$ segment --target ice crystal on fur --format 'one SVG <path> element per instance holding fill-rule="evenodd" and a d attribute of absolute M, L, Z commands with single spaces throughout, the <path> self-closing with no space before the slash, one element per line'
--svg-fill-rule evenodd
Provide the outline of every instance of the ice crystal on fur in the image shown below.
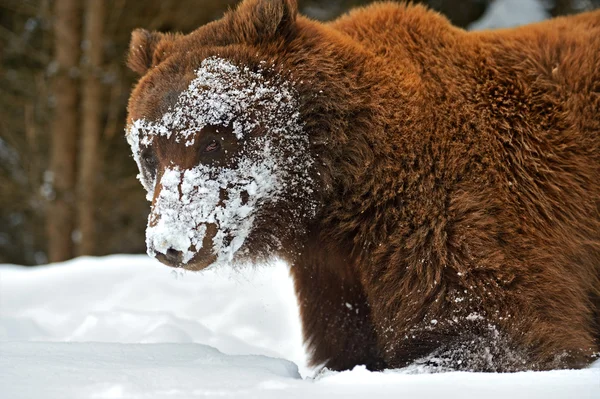
<path fill-rule="evenodd" d="M 297 104 L 291 84 L 278 78 L 268 82 L 260 71 L 254 72 L 245 67 L 238 67 L 223 59 L 211 58 L 204 60 L 186 91 L 180 94 L 174 108 L 165 113 L 159 121 L 134 120 L 129 129 L 128 140 L 141 173 L 139 177 L 148 193 L 147 199 L 152 200 L 157 182 L 143 170 L 140 150 L 151 145 L 158 135 L 186 146 L 193 146 L 199 132 L 206 126 L 230 126 L 236 139 L 242 144 L 234 167 L 201 164 L 185 171 L 175 164 L 166 168 L 160 180 L 160 193 L 154 202 L 147 229 L 147 246 L 149 254 L 165 253 L 171 248 L 183 253 L 182 263 L 187 264 L 202 247 L 208 224 L 216 225 L 218 230 L 212 241 L 213 249 L 219 263 L 232 261 L 250 233 L 261 204 L 278 201 L 287 187 L 301 188 L 306 195 L 311 193 L 313 183 L 308 173 L 314 163 L 307 152 L 308 140 L 302 133 Z M 250 135 L 259 126 L 265 129 L 264 135 Z"/>

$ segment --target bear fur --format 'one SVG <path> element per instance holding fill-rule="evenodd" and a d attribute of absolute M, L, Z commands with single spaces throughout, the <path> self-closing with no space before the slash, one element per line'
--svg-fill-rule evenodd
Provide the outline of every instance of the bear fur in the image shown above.
<path fill-rule="evenodd" d="M 279 248 L 253 251 L 262 239 L 250 239 L 247 252 L 249 260 L 278 255 L 289 262 L 302 318 L 304 337 L 313 364 L 340 371 L 362 363 L 372 370 L 402 367 L 415 362 L 453 370 L 506 371 L 585 367 L 600 349 L 600 10 L 521 27 L 494 31 L 468 32 L 452 26 L 444 17 L 419 5 L 380 3 L 357 9 L 330 23 L 320 23 L 298 15 L 295 0 L 245 0 L 233 11 L 187 35 L 133 31 L 128 66 L 142 76 L 129 99 L 129 124 L 138 118 L 159 119 L 194 77 L 194 71 L 206 58 L 217 56 L 257 71 L 267 62 L 282 79 L 293 83 L 297 95 L 299 115 L 315 164 L 310 176 L 316 181 L 311 197 L 318 204 L 315 214 L 302 218 L 270 220 L 268 226 L 256 227 L 281 238 Z M 153 143 L 157 148 L 149 165 L 177 164 L 189 169 L 196 161 L 164 140 Z M 149 196 L 156 201 L 161 185 Z M 295 206 L 292 195 L 283 206 Z M 178 265 L 197 270 L 205 266 Z"/>

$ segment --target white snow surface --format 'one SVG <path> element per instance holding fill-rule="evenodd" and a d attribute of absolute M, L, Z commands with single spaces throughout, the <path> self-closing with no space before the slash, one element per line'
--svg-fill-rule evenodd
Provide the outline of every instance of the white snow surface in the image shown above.
<path fill-rule="evenodd" d="M 600 397 L 600 362 L 587 369 L 505 374 L 453 372 L 429 374 L 417 366 L 382 372 L 369 372 L 362 366 L 340 373 L 308 368 L 303 350 L 297 307 L 287 267 L 281 263 L 237 270 L 217 268 L 198 273 L 176 272 L 147 257 L 119 255 L 102 258 L 83 258 L 33 269 L 8 265 L 0 265 L 0 399 L 158 398 L 232 397 L 237 398 L 445 398 L 512 398 L 543 399 L 561 398 L 596 399 Z"/>
<path fill-rule="evenodd" d="M 544 5 L 545 3 L 539 0 L 494 0 L 487 9 L 483 16 L 478 20 L 469 25 L 468 30 L 480 30 L 512 27 L 545 20 L 550 16 Z"/>

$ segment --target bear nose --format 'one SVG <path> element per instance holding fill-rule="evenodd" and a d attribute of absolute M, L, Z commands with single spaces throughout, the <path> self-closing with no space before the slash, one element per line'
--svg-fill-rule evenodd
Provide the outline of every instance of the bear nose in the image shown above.
<path fill-rule="evenodd" d="M 170 248 L 166 251 L 165 256 L 166 260 L 170 263 L 174 265 L 180 263 L 182 256 L 182 252 L 177 250 L 173 248 Z"/>

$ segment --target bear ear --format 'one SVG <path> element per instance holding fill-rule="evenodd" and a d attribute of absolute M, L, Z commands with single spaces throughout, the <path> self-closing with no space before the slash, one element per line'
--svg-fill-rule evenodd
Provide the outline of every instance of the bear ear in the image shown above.
<path fill-rule="evenodd" d="M 258 42 L 268 41 L 278 37 L 289 38 L 295 30 L 295 24 L 298 11 L 297 0 L 246 0 L 237 8 L 236 12 L 242 33 L 246 40 L 253 39 Z M 250 34 L 255 37 L 249 37 Z"/>
<path fill-rule="evenodd" d="M 166 47 L 162 45 L 175 41 L 176 36 L 172 34 L 166 34 L 158 32 L 150 32 L 144 29 L 137 29 L 132 32 L 127 61 L 127 66 L 133 71 L 140 75 L 144 75 L 150 67 L 157 64 L 163 59 L 166 54 L 157 54 L 156 51 L 160 44 L 165 51 Z"/>

